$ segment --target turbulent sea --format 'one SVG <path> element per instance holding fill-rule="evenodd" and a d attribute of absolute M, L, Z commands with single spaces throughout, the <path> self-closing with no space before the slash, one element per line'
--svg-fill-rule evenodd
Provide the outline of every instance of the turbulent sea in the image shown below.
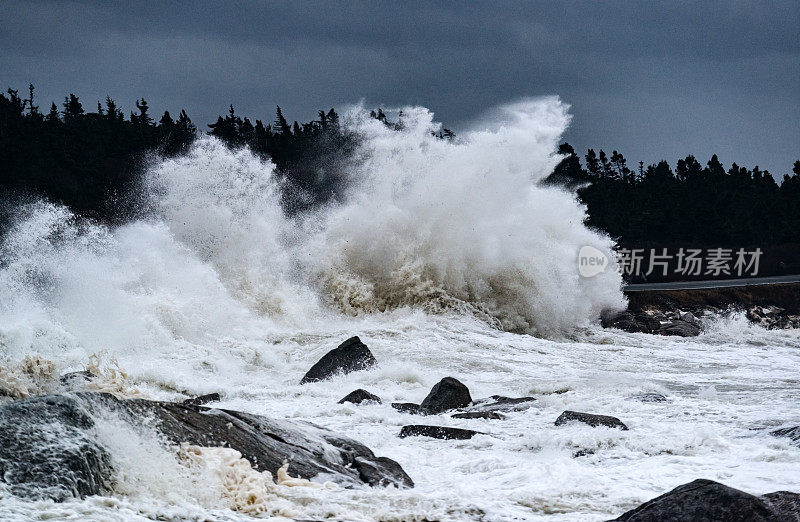
<path fill-rule="evenodd" d="M 218 391 L 223 397 L 219 407 L 315 423 L 363 442 L 378 454 L 398 461 L 417 484 L 413 490 L 266 485 L 245 468 L 240 482 L 262 497 L 259 512 L 234 503 L 218 468 L 224 465 L 224 455 L 190 463 L 140 431 L 100 419 L 96 427 L 112 454 L 117 483 L 111 495 L 59 503 L 18 499 L 0 489 L 0 520 L 249 520 L 254 518 L 360 520 L 605 520 L 694 478 L 709 478 L 755 494 L 781 490 L 800 491 L 800 448 L 769 434 L 769 428 L 798 423 L 800 340 L 797 331 L 766 331 L 736 315 L 710 320 L 699 338 L 681 339 L 604 330 L 596 323 L 601 309 L 624 307 L 620 276 L 612 271 L 582 279 L 577 272 L 577 250 L 588 244 L 612 257 L 612 240 L 583 226 L 585 211 L 571 193 L 537 184 L 558 163 L 555 147 L 569 120 L 567 107 L 554 98 L 527 100 L 495 110 L 453 142 L 430 137 L 439 128 L 427 109 L 405 108 L 403 129 L 395 132 L 354 107 L 342 120 L 362 140 L 337 201 L 309 213 L 288 217 L 281 207 L 282 188 L 272 166 L 245 150 L 231 151 L 212 138 L 201 138 L 184 158 L 152 160 L 143 180 L 144 217 L 112 229 L 77 218 L 58 205 L 40 202 L 21 207 L 0 248 L 0 391 L 16 397 L 57 391 L 59 374 L 90 368 L 101 376 L 93 386 L 120 395 L 172 400 Z M 470 428 L 485 433 L 465 442 L 397 437 L 401 427 L 420 420 L 391 408 L 389 402 L 418 402 L 444 376 L 457 377 L 478 398 L 495 394 L 538 397 L 533 407 L 500 421 L 427 416 L 424 422 Z M 298 380 L 324 353 L 357 334 L 379 360 L 378 368 L 301 386 Z M 630 431 L 552 423 L 566 409 L 618 416 Z M 381 396 L 384 404 L 336 404 L 339 399 L 359 387 Z M 629 398 L 648 391 L 664 394 L 668 402 L 644 403 Z"/>

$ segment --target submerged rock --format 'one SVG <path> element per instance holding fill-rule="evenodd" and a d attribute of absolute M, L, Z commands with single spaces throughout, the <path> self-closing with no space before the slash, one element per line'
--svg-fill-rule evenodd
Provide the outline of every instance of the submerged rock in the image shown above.
<path fill-rule="evenodd" d="M 338 404 L 349 403 L 359 404 L 366 401 L 370 401 L 379 403 L 382 403 L 381 399 L 377 396 L 363 389 L 357 389 L 347 395 L 338 402 Z"/>
<path fill-rule="evenodd" d="M 792 427 L 781 428 L 770 432 L 771 435 L 778 437 L 787 437 L 800 446 L 800 426 L 794 426 Z"/>
<path fill-rule="evenodd" d="M 464 409 L 469 412 L 508 412 L 525 410 L 531 407 L 536 400 L 536 397 L 522 397 L 514 398 L 497 395 L 492 396 L 474 401 L 471 405 Z"/>
<path fill-rule="evenodd" d="M 507 412 L 520 411 L 530 408 L 537 399 L 533 397 L 524 397 L 514 398 L 496 395 L 470 402 L 463 407 L 447 408 L 452 404 L 463 404 L 469 393 L 465 385 L 466 394 L 459 399 L 452 399 L 449 403 L 445 401 L 440 402 L 446 409 L 440 411 L 431 409 L 415 403 L 391 403 L 392 407 L 402 412 L 420 415 L 433 415 L 447 411 L 457 410 L 456 414 L 451 415 L 455 418 L 473 419 L 477 418 L 494 419 L 505 419 L 498 412 Z M 452 378 L 447 378 L 442 380 L 451 379 L 462 386 L 464 385 Z M 436 385 L 431 393 L 436 390 Z M 457 386 L 453 388 L 458 390 Z"/>
<path fill-rule="evenodd" d="M 506 417 L 494 411 L 472 411 L 470 412 L 454 413 L 451 418 L 466 419 L 477 419 L 500 420 L 504 420 Z"/>
<path fill-rule="evenodd" d="M 644 393 L 635 395 L 628 398 L 630 400 L 634 400 L 646 403 L 666 402 L 667 400 L 666 396 L 658 393 L 654 393 Z"/>
<path fill-rule="evenodd" d="M 325 354 L 301 379 L 300 384 L 319 381 L 328 379 L 337 374 L 344 374 L 367 369 L 376 365 L 377 361 L 367 346 L 355 335 L 342 343 L 338 347 Z"/>
<path fill-rule="evenodd" d="M 423 436 L 440 439 L 451 440 L 467 440 L 480 433 L 472 430 L 452 427 L 425 425 L 407 425 L 402 428 L 399 437 L 402 438 L 414 436 Z"/>
<path fill-rule="evenodd" d="M 472 401 L 469 390 L 463 383 L 452 377 L 445 377 L 434 386 L 421 404 L 421 408 L 433 413 L 440 413 L 446 411 L 465 407 L 471 404 Z"/>
<path fill-rule="evenodd" d="M 115 415 L 136 430 L 155 430 L 165 442 L 176 445 L 181 443 L 209 447 L 228 447 L 240 452 L 256 471 L 269 471 L 274 474 L 287 461 L 294 474 L 309 480 L 321 474 L 326 481 L 334 481 L 346 486 L 373 485 L 413 486 L 413 482 L 397 463 L 386 458 L 376 457 L 370 449 L 358 442 L 309 423 L 287 421 L 239 412 L 198 406 L 136 399 L 118 399 L 109 394 L 83 392 L 71 394 L 34 397 L 0 406 L 0 477 L 15 495 L 56 500 L 105 493 L 113 486 L 113 457 L 103 445 L 94 428 L 97 419 Z"/>
<path fill-rule="evenodd" d="M 571 411 L 568 410 L 563 412 L 557 419 L 555 422 L 555 426 L 560 426 L 570 422 L 581 422 L 593 427 L 604 426 L 614 428 L 619 428 L 623 430 L 628 430 L 628 427 L 616 417 L 579 412 Z"/>
<path fill-rule="evenodd" d="M 190 405 L 202 405 L 206 404 L 210 402 L 217 402 L 221 400 L 220 393 L 212 393 L 203 395 L 192 398 L 186 399 L 181 404 Z"/>
<path fill-rule="evenodd" d="M 759 496 L 755 496 L 710 480 L 700 479 L 680 486 L 623 514 L 615 520 L 622 522 L 695 522 L 700 521 L 719 522 L 775 522 L 800 520 L 800 494 L 785 492 L 777 492 Z"/>
<path fill-rule="evenodd" d="M 397 402 L 395 403 L 391 403 L 391 407 L 401 412 L 420 415 L 427 415 L 432 413 L 427 410 L 423 409 L 419 404 L 413 403 L 403 403 Z"/>
<path fill-rule="evenodd" d="M 68 391 L 80 391 L 85 389 L 87 383 L 98 377 L 96 375 L 88 371 L 76 371 L 74 372 L 70 372 L 62 375 L 59 379 L 60 384 Z"/>

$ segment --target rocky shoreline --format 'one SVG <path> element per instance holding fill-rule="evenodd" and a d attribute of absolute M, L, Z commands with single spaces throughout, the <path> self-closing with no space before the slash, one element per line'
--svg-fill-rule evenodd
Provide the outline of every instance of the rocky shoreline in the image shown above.
<path fill-rule="evenodd" d="M 705 321 L 735 313 L 743 313 L 750 322 L 768 329 L 800 329 L 800 284 L 777 284 L 748 287 L 739 287 L 712 289 L 627 291 L 628 305 L 627 311 L 609 310 L 600 315 L 602 327 L 620 329 L 628 332 L 689 337 L 700 335 Z"/>
<path fill-rule="evenodd" d="M 332 481 L 344 487 L 414 487 L 414 482 L 397 461 L 377 456 L 362 443 L 307 422 L 290 421 L 206 406 L 222 398 L 217 393 L 186 399 L 181 403 L 122 398 L 106 393 L 81 391 L 79 387 L 95 378 L 90 372 L 74 372 L 59 379 L 65 392 L 16 400 L 0 405 L 0 477 L 10 493 L 23 498 L 63 500 L 114 493 L 114 458 L 94 429 L 97 419 L 113 416 L 135 429 L 154 430 L 165 447 L 227 448 L 238 453 L 256 472 L 286 473 L 286 464 L 301 479 Z M 800 494 L 780 491 L 757 497 L 710 480 L 699 479 L 674 489 L 619 516 L 618 521 L 800 521 Z M 536 405 L 537 397 L 509 397 L 497 395 L 474 400 L 467 386 L 454 377 L 443 377 L 420 403 L 391 403 L 392 408 L 421 418 L 477 419 L 501 422 L 511 415 Z M 367 370 L 379 363 L 359 337 L 351 337 L 323 356 L 302 380 L 301 384 L 325 380 L 334 376 Z M 644 311 L 604 319 L 629 328 L 642 328 L 667 335 L 679 335 L 691 325 L 699 330 L 703 322 L 689 312 L 663 313 Z M 396 437 L 425 437 L 447 441 L 492 435 L 461 427 L 416 422 L 402 427 Z M 552 421 L 556 427 L 579 422 L 597 429 L 636 431 L 616 416 L 567 410 Z M 378 394 L 358 388 L 341 399 L 340 404 L 384 403 Z M 800 442 L 800 427 L 790 426 L 771 431 L 771 435 Z M 665 402 L 666 396 L 651 393 L 629 397 L 642 402 Z M 593 450 L 579 450 L 572 457 L 578 458 L 591 454 Z"/>

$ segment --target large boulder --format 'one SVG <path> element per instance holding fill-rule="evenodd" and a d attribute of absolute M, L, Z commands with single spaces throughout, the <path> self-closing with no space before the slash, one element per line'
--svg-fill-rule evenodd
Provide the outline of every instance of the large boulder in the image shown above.
<path fill-rule="evenodd" d="M 758 497 L 710 480 L 699 479 L 690 483 L 682 485 L 623 514 L 615 520 L 622 522 L 696 522 L 700 521 L 715 522 L 783 522 L 800 520 L 800 495 L 787 492 L 775 492 Z"/>
<path fill-rule="evenodd" d="M 377 361 L 367 346 L 355 335 L 342 343 L 338 347 L 325 354 L 301 379 L 300 384 L 319 381 L 328 379 L 338 374 L 344 374 L 367 369 L 376 365 Z"/>
<path fill-rule="evenodd" d="M 555 426 L 560 426 L 572 422 L 581 422 L 593 427 L 604 426 L 614 428 L 619 428 L 623 430 L 628 430 L 628 427 L 618 418 L 611 416 L 593 414 L 580 412 L 566 410 L 555 421 Z"/>
<path fill-rule="evenodd" d="M 452 377 L 445 377 L 435 385 L 420 405 L 422 409 L 432 413 L 440 413 L 446 411 L 465 407 L 471 404 L 472 401 L 469 390 L 463 383 Z"/>
<path fill-rule="evenodd" d="M 354 440 L 309 423 L 281 420 L 245 413 L 193 405 L 135 399 L 121 400 L 109 394 L 83 392 L 71 394 L 35 397 L 0 406 L 0 479 L 7 483 L 13 493 L 22 496 L 59 500 L 107 492 L 113 485 L 113 458 L 93 429 L 98 419 L 116 416 L 136 429 L 155 430 L 161 440 L 170 445 L 187 444 L 208 447 L 228 447 L 240 452 L 256 471 L 270 471 L 274 475 L 286 461 L 296 476 L 312 479 L 318 475 L 346 486 L 413 486 L 413 482 L 396 462 L 375 456 L 369 448 Z"/>

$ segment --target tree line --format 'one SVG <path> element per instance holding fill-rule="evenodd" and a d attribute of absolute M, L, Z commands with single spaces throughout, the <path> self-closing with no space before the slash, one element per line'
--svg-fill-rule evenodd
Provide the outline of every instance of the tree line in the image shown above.
<path fill-rule="evenodd" d="M 175 119 L 167 110 L 156 120 L 151 114 L 148 102 L 143 99 L 135 101 L 136 110 L 126 117 L 113 99 L 107 98 L 90 113 L 76 95 L 68 94 L 60 108 L 53 102 L 46 113 L 39 109 L 32 84 L 26 96 L 11 88 L 0 97 L 0 194 L 6 202 L 31 196 L 40 197 L 65 204 L 79 214 L 109 223 L 124 221 L 137 212 L 137 183 L 148 154 L 154 152 L 167 157 L 184 154 L 199 134 L 198 129 L 183 109 Z M 336 190 L 343 182 L 343 165 L 356 146 L 355 137 L 339 126 L 339 117 L 335 110 L 319 111 L 317 120 L 301 124 L 296 121 L 290 125 L 279 106 L 274 121 L 266 124 L 238 116 L 231 105 L 227 115 L 208 125 L 209 132 L 232 147 L 248 147 L 255 153 L 274 162 L 285 186 L 285 203 L 288 211 L 296 211 L 336 197 Z"/>
<path fill-rule="evenodd" d="M 544 183 L 565 185 L 575 190 L 587 208 L 587 224 L 602 230 L 626 245 L 664 244 L 731 245 L 769 245 L 798 242 L 800 227 L 800 161 L 794 162 L 792 174 L 785 174 L 779 184 L 769 172 L 756 166 L 751 169 L 733 163 L 727 170 L 715 154 L 703 165 L 692 155 L 677 161 L 674 170 L 666 160 L 646 166 L 641 162 L 631 169 L 622 154 L 614 149 L 610 157 L 603 151 L 587 150 L 583 164 L 572 146 L 563 142 L 558 151 L 565 156 Z"/>
<path fill-rule="evenodd" d="M 715 154 L 704 166 L 692 155 L 678 161 L 674 169 L 665 161 L 646 166 L 642 162 L 631 168 L 622 154 L 614 150 L 610 157 L 603 151 L 588 150 L 582 160 L 567 142 L 558 147 L 563 159 L 544 183 L 562 185 L 574 190 L 587 207 L 587 224 L 606 232 L 623 244 L 735 244 L 739 245 L 795 243 L 800 229 L 800 160 L 794 164 L 793 173 L 784 175 L 780 185 L 769 172 L 733 164 L 726 170 Z M 184 154 L 200 132 L 183 109 L 174 117 L 167 110 L 156 120 L 144 98 L 136 101 L 136 110 L 126 117 L 110 97 L 88 112 L 78 97 L 70 93 L 59 107 L 53 102 L 47 112 L 39 110 L 32 85 L 26 94 L 10 89 L 0 97 L 0 192 L 5 200 L 34 195 L 63 203 L 82 215 L 112 224 L 129 218 L 138 211 L 137 182 L 147 155 L 154 151 L 166 157 Z M 271 158 L 285 184 L 284 201 L 287 212 L 299 211 L 338 197 L 347 180 L 346 167 L 358 143 L 356 136 L 344 129 L 335 110 L 319 111 L 317 119 L 306 123 L 289 122 L 279 106 L 271 123 L 242 117 L 230 106 L 227 114 L 208 125 L 208 132 L 232 147 L 248 147 L 263 158 Z M 371 116 L 392 128 L 402 129 L 402 116 L 391 122 L 380 108 Z M 445 128 L 435 137 L 453 140 L 455 133 Z"/>

